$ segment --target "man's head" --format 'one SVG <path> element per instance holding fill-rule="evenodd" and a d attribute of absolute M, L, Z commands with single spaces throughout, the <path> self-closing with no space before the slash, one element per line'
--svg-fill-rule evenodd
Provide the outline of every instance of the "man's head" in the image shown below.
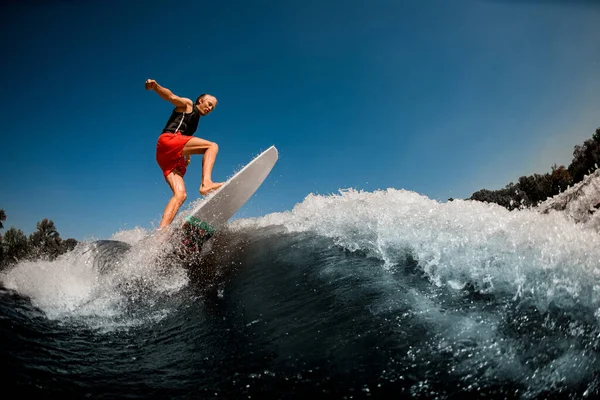
<path fill-rule="evenodd" d="M 198 109 L 201 115 L 204 116 L 208 114 L 216 107 L 217 103 L 217 99 L 213 96 L 209 94 L 201 94 L 196 100 L 195 105 Z"/>

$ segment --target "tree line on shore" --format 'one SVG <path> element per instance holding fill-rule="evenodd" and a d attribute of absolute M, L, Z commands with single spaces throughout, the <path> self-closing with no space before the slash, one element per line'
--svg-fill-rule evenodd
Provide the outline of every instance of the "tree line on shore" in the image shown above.
<path fill-rule="evenodd" d="M 473 200 L 498 204 L 510 210 L 533 207 L 565 190 L 569 187 L 582 181 L 584 177 L 594 171 L 600 163 L 600 127 L 589 140 L 584 141 L 583 145 L 574 145 L 573 158 L 568 167 L 553 165 L 550 172 L 543 174 L 535 174 L 527 176 L 521 176 L 516 183 L 511 182 L 503 188 L 498 190 L 491 190 L 483 189 L 474 193 L 466 200 Z"/>
<path fill-rule="evenodd" d="M 70 238 L 63 240 L 57 230 L 53 221 L 48 219 L 43 219 L 37 223 L 36 231 L 31 234 L 27 237 L 23 231 L 12 226 L 2 234 L 0 232 L 0 269 L 4 268 L 21 260 L 35 260 L 44 259 L 53 260 L 58 256 L 74 249 L 78 242 L 76 239 Z M 0 229 L 5 229 L 3 224 L 6 220 L 7 216 L 4 210 L 0 208 Z"/>

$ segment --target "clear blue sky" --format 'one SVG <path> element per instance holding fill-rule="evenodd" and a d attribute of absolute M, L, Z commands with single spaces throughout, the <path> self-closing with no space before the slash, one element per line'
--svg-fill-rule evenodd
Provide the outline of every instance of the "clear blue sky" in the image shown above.
<path fill-rule="evenodd" d="M 596 1 L 439 0 L 219 1 L 22 1 L 3 2 L 0 44 L 2 53 L 0 112 L 2 124 L 0 207 L 8 213 L 5 228 L 14 226 L 29 234 L 43 217 L 53 219 L 62 237 L 107 239 L 115 231 L 157 223 L 171 194 L 155 161 L 155 143 L 173 107 L 143 87 L 149 77 L 180 95 L 192 98 L 205 91 L 216 96 L 220 103 L 212 114 L 202 119 L 196 135 L 217 142 L 221 148 L 212 178 L 224 180 L 272 144 L 278 148 L 281 156 L 270 177 L 237 216 L 258 216 L 290 209 L 310 193 L 327 194 L 349 187 L 371 191 L 388 188 L 413 190 L 434 199 L 465 198 L 481 188 L 498 189 L 526 174 L 548 172 L 553 164 L 569 164 L 574 146 L 591 137 L 600 122 L 600 4 Z M 196 157 L 186 175 L 189 201 L 199 198 L 200 156 Z"/>

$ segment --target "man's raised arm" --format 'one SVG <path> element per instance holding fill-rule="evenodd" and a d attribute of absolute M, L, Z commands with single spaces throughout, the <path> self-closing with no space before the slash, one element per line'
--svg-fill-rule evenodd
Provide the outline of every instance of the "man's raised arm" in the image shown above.
<path fill-rule="evenodd" d="M 154 80 L 148 79 L 145 83 L 145 90 L 154 90 L 159 96 L 165 100 L 170 102 L 177 107 L 187 108 L 188 105 L 193 105 L 192 101 L 186 98 L 180 97 L 174 94 L 168 89 L 161 86 Z"/>

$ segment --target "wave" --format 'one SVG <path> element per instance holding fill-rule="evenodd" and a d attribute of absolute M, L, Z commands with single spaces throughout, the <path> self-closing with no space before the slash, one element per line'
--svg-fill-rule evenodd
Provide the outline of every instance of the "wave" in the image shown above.
<path fill-rule="evenodd" d="M 413 192 L 392 189 L 372 192 L 344 190 L 332 195 L 309 195 L 291 210 L 262 217 L 234 220 L 197 253 L 181 256 L 173 242 L 152 241 L 150 232 L 138 229 L 116 233 L 111 239 L 80 244 L 75 250 L 51 262 L 22 262 L 0 276 L 4 287 L 26 299 L 50 321 L 78 328 L 64 333 L 65 341 L 84 327 L 107 337 L 83 340 L 89 344 L 99 340 L 108 358 L 123 360 L 140 355 L 127 347 L 140 331 L 140 342 L 151 332 L 157 343 L 169 343 L 169 354 L 160 352 L 160 363 L 177 378 L 177 390 L 190 391 L 198 385 L 199 367 L 207 360 L 219 360 L 214 374 L 202 374 L 202 385 L 211 388 L 219 386 L 239 395 L 238 386 L 254 385 L 259 377 L 273 385 L 286 384 L 309 391 L 333 381 L 364 393 L 365 387 L 351 386 L 361 381 L 406 390 L 414 396 L 442 397 L 457 390 L 512 395 L 517 390 L 527 398 L 570 389 L 581 394 L 595 392 L 599 343 L 597 270 L 600 257 L 597 235 L 557 213 L 542 214 L 530 210 L 510 211 L 495 205 L 459 200 L 442 203 Z M 114 376 L 116 367 L 140 372 L 135 378 L 146 385 L 146 374 L 132 365 L 115 367 L 107 362 L 104 376 Z M 174 381 L 165 380 L 164 391 L 173 390 Z M 115 340 L 120 353 L 109 356 Z M 115 332 L 133 332 L 122 340 Z"/>
<path fill-rule="evenodd" d="M 334 240 L 335 244 L 350 251 L 358 251 L 382 261 L 387 270 L 406 263 L 407 259 L 413 260 L 434 285 L 462 289 L 468 285 L 483 293 L 531 299 L 542 309 L 547 309 L 550 303 L 567 306 L 576 303 L 599 309 L 600 287 L 596 283 L 600 274 L 600 236 L 593 231 L 584 229 L 558 212 L 542 214 L 533 210 L 507 210 L 501 206 L 473 201 L 458 200 L 442 203 L 410 191 L 390 189 L 384 191 L 368 192 L 344 190 L 338 194 L 326 196 L 311 195 L 288 212 L 276 213 L 260 218 L 235 221 L 231 227 L 254 228 L 280 224 L 290 232 L 311 232 Z"/>
<path fill-rule="evenodd" d="M 432 284 L 458 290 L 470 287 L 481 293 L 530 300 L 543 311 L 551 305 L 568 307 L 576 303 L 596 310 L 600 308 L 600 286 L 596 285 L 600 272 L 600 236 L 579 226 L 558 213 L 542 214 L 529 210 L 509 211 L 497 205 L 461 200 L 442 203 L 410 191 L 390 189 L 383 191 L 365 192 L 349 189 L 327 196 L 311 194 L 289 211 L 256 218 L 233 220 L 225 232 L 229 237 L 219 240 L 220 252 L 227 253 L 240 246 L 239 235 L 263 235 L 267 227 L 283 227 L 286 233 L 309 232 L 317 236 L 332 239 L 335 246 L 382 261 L 382 267 L 387 270 L 414 263 Z M 122 302 L 122 288 L 127 286 L 141 287 L 140 293 L 164 294 L 175 293 L 188 285 L 189 269 L 185 268 L 213 251 L 208 251 L 185 263 L 161 256 L 172 250 L 172 244 L 157 243 L 145 240 L 151 233 L 138 228 L 131 231 L 118 232 L 109 240 L 81 244 L 73 251 L 53 261 L 25 261 L 0 276 L 3 285 L 29 297 L 53 319 L 73 313 L 107 315 L 117 314 Z M 102 274 L 108 268 L 114 272 Z"/>

